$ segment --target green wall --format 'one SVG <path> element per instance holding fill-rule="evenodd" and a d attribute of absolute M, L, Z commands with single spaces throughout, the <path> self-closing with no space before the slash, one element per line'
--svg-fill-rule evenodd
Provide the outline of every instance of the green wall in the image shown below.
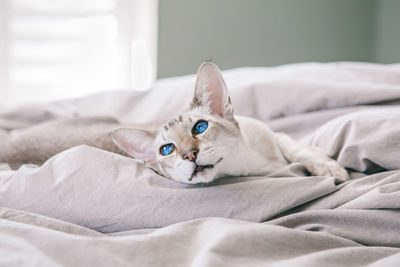
<path fill-rule="evenodd" d="M 375 42 L 374 56 L 373 60 L 377 62 L 384 63 L 400 63 L 400 0 L 379 0 L 378 3 L 376 15 Z"/>
<path fill-rule="evenodd" d="M 159 0 L 159 37 L 158 60 L 158 76 L 162 77 L 192 73 L 196 71 L 199 64 L 207 59 L 211 59 L 223 69 L 244 66 L 267 66 L 306 61 L 336 61 L 340 60 L 371 61 L 374 47 L 374 37 L 376 5 L 376 1 L 372 0 Z"/>

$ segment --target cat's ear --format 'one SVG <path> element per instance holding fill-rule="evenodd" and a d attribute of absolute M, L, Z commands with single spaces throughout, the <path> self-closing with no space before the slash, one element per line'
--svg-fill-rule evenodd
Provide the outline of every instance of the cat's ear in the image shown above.
<path fill-rule="evenodd" d="M 211 114 L 218 115 L 226 119 L 230 120 L 234 120 L 233 107 L 228 94 L 228 91 L 220 71 L 218 67 L 214 64 L 210 62 L 204 62 L 200 67 L 197 74 L 197 79 L 196 83 L 194 96 L 191 105 L 190 104 L 191 109 L 200 106 L 204 106 L 209 108 Z"/>
<path fill-rule="evenodd" d="M 156 133 L 151 131 L 138 129 L 128 128 L 119 128 L 112 131 L 111 136 L 114 143 L 134 158 L 148 163 L 152 163 L 156 161 L 156 157 L 153 146 Z"/>

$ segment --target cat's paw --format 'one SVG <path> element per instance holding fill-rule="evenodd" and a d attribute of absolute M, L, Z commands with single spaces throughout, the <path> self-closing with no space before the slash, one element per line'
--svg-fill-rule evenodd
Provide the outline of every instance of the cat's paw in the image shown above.
<path fill-rule="evenodd" d="M 350 179 L 348 172 L 336 161 L 332 159 L 328 158 L 324 159 L 322 159 L 311 161 L 310 161 L 304 164 L 306 169 L 313 175 L 318 176 L 332 176 L 337 178 L 342 182 L 344 182 Z"/>

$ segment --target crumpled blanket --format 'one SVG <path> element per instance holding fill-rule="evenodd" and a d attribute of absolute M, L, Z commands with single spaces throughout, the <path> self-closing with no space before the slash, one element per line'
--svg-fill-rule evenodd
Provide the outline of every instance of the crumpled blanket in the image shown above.
<path fill-rule="evenodd" d="M 32 264 L 47 266 L 247 266 L 277 265 L 282 266 L 395 266 L 400 264 L 400 105 L 400 65 L 385 65 L 361 63 L 341 62 L 324 64 L 316 63 L 297 64 L 271 68 L 243 68 L 223 72 L 237 114 L 254 117 L 266 123 L 275 130 L 287 133 L 306 145 L 315 146 L 329 154 L 349 170 L 352 180 L 341 184 L 333 177 L 311 177 L 299 163 L 293 163 L 273 175 L 278 177 L 226 177 L 207 185 L 186 185 L 160 177 L 133 159 L 84 145 L 72 148 L 53 157 L 41 166 L 25 165 L 17 170 L 8 170 L 3 166 L 0 175 L 0 266 Z M 54 118 L 80 116 L 112 116 L 124 123 L 141 123 L 172 118 L 187 107 L 193 93 L 194 75 L 160 80 L 149 92 L 114 91 L 82 98 L 24 107 L 0 114 L 0 147 L 14 131 Z"/>

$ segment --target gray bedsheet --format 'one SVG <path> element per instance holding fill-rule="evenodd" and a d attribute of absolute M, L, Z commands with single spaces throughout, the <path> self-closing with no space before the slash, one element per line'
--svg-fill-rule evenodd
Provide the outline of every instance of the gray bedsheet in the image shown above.
<path fill-rule="evenodd" d="M 41 266 L 339 266 L 400 266 L 400 105 L 400 65 L 383 65 L 360 63 L 333 63 L 327 64 L 309 63 L 270 68 L 240 69 L 224 72 L 237 114 L 255 117 L 270 125 L 274 130 L 286 132 L 305 144 L 319 147 L 335 158 L 349 170 L 353 180 L 341 184 L 333 177 L 309 177 L 301 164 L 294 163 L 269 177 L 227 177 L 208 185 L 184 185 L 158 176 L 132 159 L 86 146 L 78 146 L 56 155 L 40 167 L 26 165 L 15 171 L 3 166 L 0 172 L 0 266 L 36 265 Z M 192 94 L 194 76 L 160 80 L 151 92 L 143 93 L 117 91 L 37 106 L 30 106 L 0 114 L 0 148 L 11 132 L 52 118 L 61 117 L 102 115 L 113 116 L 125 123 L 139 123 L 170 118 L 184 109 Z"/>

